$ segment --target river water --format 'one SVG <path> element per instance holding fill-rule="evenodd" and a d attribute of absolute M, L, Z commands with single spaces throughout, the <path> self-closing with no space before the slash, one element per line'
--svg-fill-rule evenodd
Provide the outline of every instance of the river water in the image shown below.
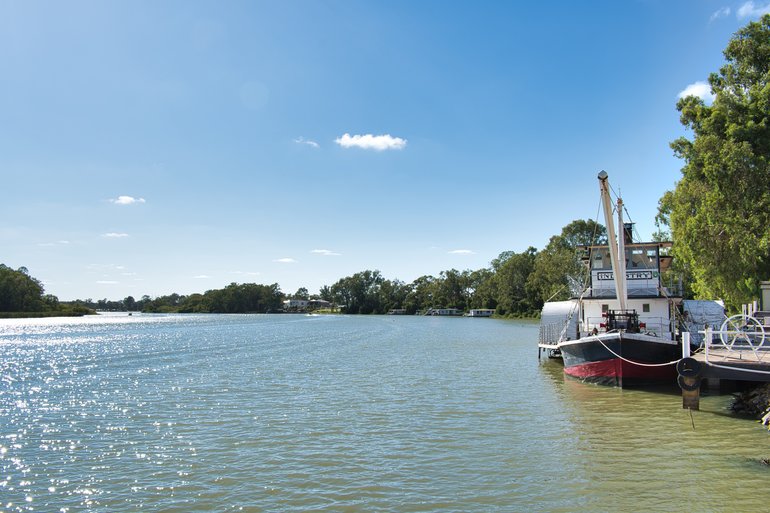
<path fill-rule="evenodd" d="M 537 324 L 489 319 L 385 316 L 234 315 L 104 316 L 76 319 L 0 320 L 0 511 L 76 512 L 81 511 L 126 512 L 308 512 L 517 512 L 766 511 L 770 510 L 769 468 L 758 461 L 770 456 L 770 435 L 755 422 L 728 415 L 729 396 L 702 397 L 700 412 L 684 411 L 678 392 L 627 391 L 565 380 L 559 362 L 537 360 Z"/>

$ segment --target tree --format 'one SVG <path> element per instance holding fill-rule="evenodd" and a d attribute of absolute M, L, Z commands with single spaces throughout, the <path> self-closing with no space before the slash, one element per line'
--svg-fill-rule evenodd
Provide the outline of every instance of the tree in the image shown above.
<path fill-rule="evenodd" d="M 51 305 L 51 298 L 43 299 L 44 289 L 41 282 L 29 275 L 25 266 L 15 270 L 3 264 L 0 264 L 0 312 L 41 312 Z"/>
<path fill-rule="evenodd" d="M 330 302 L 333 302 L 333 295 L 331 291 L 331 288 L 327 285 L 323 285 L 319 290 L 319 297 L 323 300 Z"/>
<path fill-rule="evenodd" d="M 424 311 L 435 306 L 434 301 L 435 292 L 437 288 L 437 282 L 436 277 L 424 275 L 413 281 L 406 296 L 404 306 L 409 314 L 413 314 L 419 312 Z"/>
<path fill-rule="evenodd" d="M 123 301 L 124 308 L 128 311 L 131 311 L 136 309 L 136 304 L 137 304 L 135 299 L 134 297 L 129 295 Z"/>
<path fill-rule="evenodd" d="M 532 271 L 537 253 L 535 247 L 530 247 L 523 253 L 505 252 L 492 262 L 495 273 L 497 312 L 503 315 L 520 315 L 529 314 L 537 309 L 536 300 L 527 290 L 526 283 Z"/>
<path fill-rule="evenodd" d="M 373 271 L 367 270 L 341 279 L 331 287 L 331 293 L 335 303 L 344 306 L 346 313 L 358 314 L 382 313 L 382 306 L 379 301 L 380 297 L 379 290 L 384 280 L 378 270 Z"/>
<path fill-rule="evenodd" d="M 485 268 L 468 273 L 468 292 L 470 299 L 470 308 L 496 309 L 497 304 L 495 293 L 494 274 L 491 269 Z"/>
<path fill-rule="evenodd" d="M 592 220 L 575 220 L 563 228 L 560 235 L 553 236 L 546 247 L 536 257 L 533 270 L 527 281 L 527 288 L 537 299 L 537 307 L 550 300 L 565 300 L 582 288 L 586 282 L 586 269 L 579 257 L 578 247 L 592 245 L 607 244 L 606 230 L 604 226 Z"/>
<path fill-rule="evenodd" d="M 766 15 L 758 22 L 752 22 L 735 34 L 724 51 L 726 62 L 719 72 L 710 74 L 709 81 L 715 98 L 711 106 L 693 95 L 680 99 L 677 104 L 681 123 L 693 133 L 693 140 L 682 137 L 670 143 L 675 155 L 684 160 L 682 175 L 674 190 L 666 193 L 660 201 L 658 219 L 669 225 L 674 243 L 674 256 L 687 267 L 693 278 L 693 289 L 699 297 L 722 297 L 733 310 L 757 296 L 759 280 L 770 278 L 770 15 Z"/>

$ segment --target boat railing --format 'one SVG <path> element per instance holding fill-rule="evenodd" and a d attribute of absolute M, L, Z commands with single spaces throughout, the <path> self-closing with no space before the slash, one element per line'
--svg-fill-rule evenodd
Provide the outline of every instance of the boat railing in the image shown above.
<path fill-rule="evenodd" d="M 556 346 L 562 339 L 567 324 L 566 320 L 565 322 L 559 322 L 543 324 L 540 325 L 538 341 L 538 346 Z"/>
<path fill-rule="evenodd" d="M 645 326 L 639 330 L 643 333 L 649 334 L 660 337 L 666 337 L 672 333 L 670 321 L 662 317 L 649 317 L 639 316 L 639 322 Z M 606 331 L 607 318 L 603 316 L 601 317 L 588 317 L 585 322 L 581 323 L 581 336 L 587 336 L 593 334 L 595 329 L 597 333 Z"/>

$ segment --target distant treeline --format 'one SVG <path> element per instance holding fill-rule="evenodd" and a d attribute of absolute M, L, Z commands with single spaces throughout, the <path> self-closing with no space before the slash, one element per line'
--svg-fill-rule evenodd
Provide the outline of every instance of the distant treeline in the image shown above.
<path fill-rule="evenodd" d="M 71 316 L 92 313 L 88 308 L 77 304 L 61 304 L 56 296 L 44 293 L 44 288 L 40 281 L 30 276 L 27 269 L 23 266 L 16 270 L 0 263 L 0 317 L 22 317 Z"/>
<path fill-rule="evenodd" d="M 312 295 L 304 287 L 291 294 L 283 293 L 278 284 L 266 285 L 233 283 L 222 289 L 210 290 L 202 294 L 180 295 L 176 293 L 155 298 L 145 295 L 139 299 L 129 296 L 119 301 L 85 299 L 72 302 L 77 306 L 109 311 L 141 311 L 151 313 L 261 313 L 282 311 L 284 299 L 320 299 L 331 303 L 333 310 L 353 314 L 382 314 L 394 309 L 404 309 L 409 315 L 433 308 L 455 308 L 465 311 L 475 308 L 494 309 L 498 316 L 525 317 L 537 315 L 546 300 L 565 299 L 585 281 L 585 270 L 576 251 L 579 245 L 606 243 L 606 232 L 603 226 L 593 221 L 576 220 L 563 228 L 560 234 L 553 236 L 541 252 L 532 247 L 520 253 L 505 251 L 492 261 L 486 269 L 460 271 L 453 269 L 443 271 L 437 276 L 422 276 L 410 283 L 385 278 L 378 270 L 365 270 L 344 278 Z"/>

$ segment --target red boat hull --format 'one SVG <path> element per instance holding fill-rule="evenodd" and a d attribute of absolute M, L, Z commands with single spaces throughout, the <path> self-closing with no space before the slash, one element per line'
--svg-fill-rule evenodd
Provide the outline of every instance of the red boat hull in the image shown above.
<path fill-rule="evenodd" d="M 651 337 L 636 337 L 632 334 L 617 334 L 588 337 L 566 343 L 560 346 L 565 365 L 564 370 L 565 374 L 583 381 L 621 387 L 634 387 L 656 385 L 675 384 L 677 375 L 675 364 L 680 352 L 679 346 L 669 341 L 656 340 Z"/>

